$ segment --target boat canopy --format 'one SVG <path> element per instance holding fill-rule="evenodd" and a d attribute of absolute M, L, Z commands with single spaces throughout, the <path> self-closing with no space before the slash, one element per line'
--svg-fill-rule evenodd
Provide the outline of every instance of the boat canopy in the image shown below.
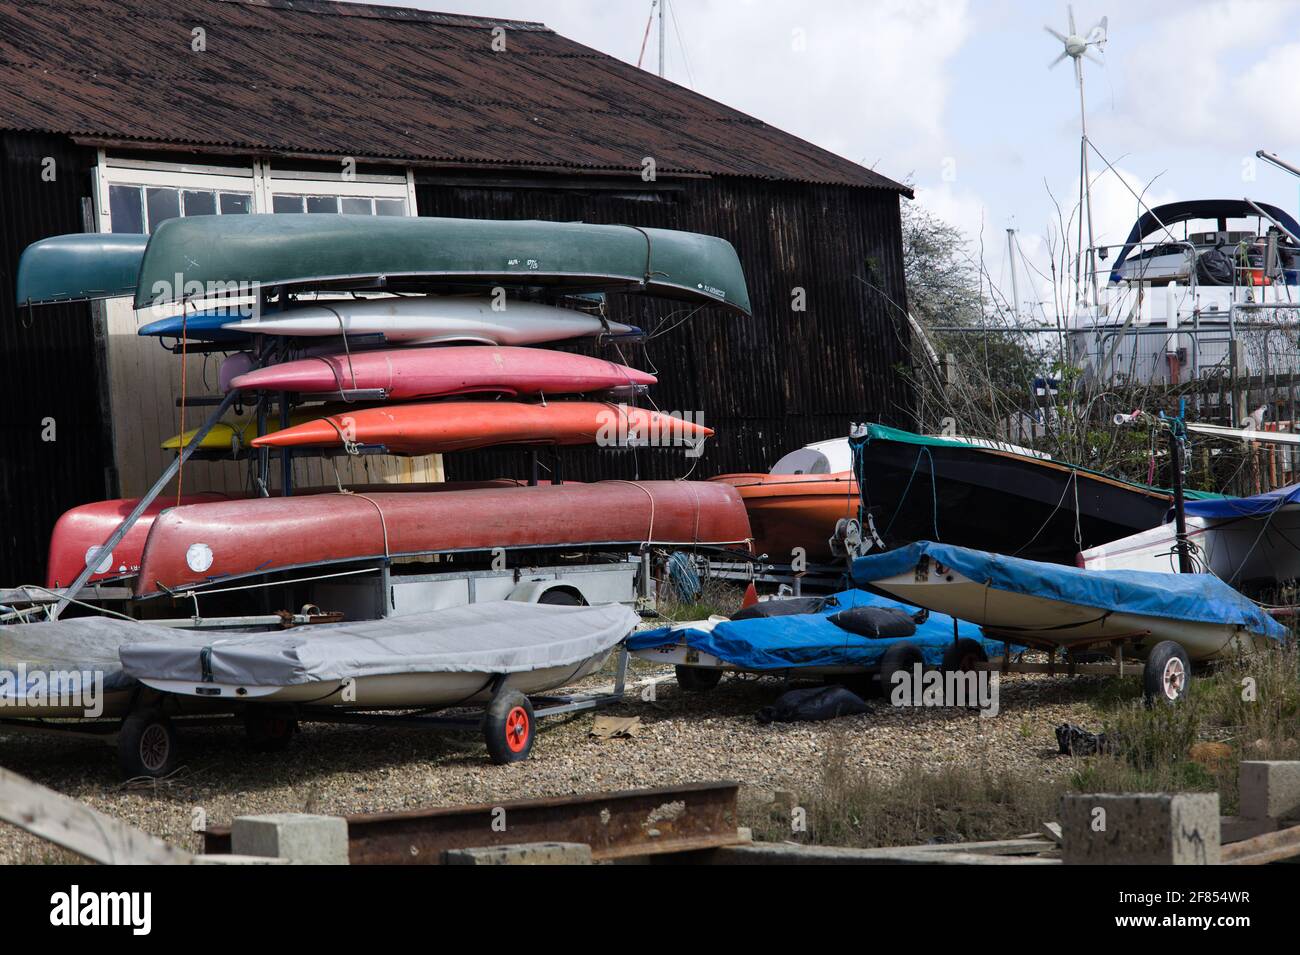
<path fill-rule="evenodd" d="M 179 302 L 188 298 L 247 293 L 249 285 L 413 291 L 436 286 L 496 284 L 570 291 L 639 291 L 702 305 L 714 305 L 749 315 L 750 305 L 744 274 L 734 248 L 725 239 L 680 231 L 572 222 L 303 214 L 231 215 L 168 219 L 151 236 L 140 266 L 135 299 L 136 309 Z"/>
<path fill-rule="evenodd" d="M 828 597 L 820 612 L 725 621 L 709 626 L 666 627 L 634 634 L 627 639 L 628 650 L 648 650 L 685 640 L 687 647 L 712 655 L 732 665 L 749 670 L 786 670 L 807 667 L 850 666 L 870 667 L 878 665 L 885 652 L 896 640 L 864 637 L 844 629 L 829 619 L 832 614 L 855 607 L 896 607 L 913 615 L 918 608 L 862 590 L 849 590 Z M 980 629 L 972 623 L 956 622 L 947 615 L 932 612 L 924 622 L 917 625 L 915 636 L 898 639 L 917 646 L 927 664 L 940 665 L 945 650 L 952 645 L 954 633 L 984 643 Z M 986 643 L 986 650 L 1001 649 L 1001 641 Z"/>
<path fill-rule="evenodd" d="M 1275 206 L 1261 202 L 1253 204 L 1244 199 L 1203 199 L 1182 201 L 1156 206 L 1140 216 L 1132 228 L 1112 268 L 1111 282 L 1122 281 L 1122 266 L 1138 244 L 1150 234 L 1179 222 L 1200 219 L 1226 220 L 1232 218 L 1259 217 L 1257 206 L 1278 221 L 1295 236 L 1300 237 L 1300 224 L 1290 214 Z"/>
<path fill-rule="evenodd" d="M 107 233 L 56 235 L 33 243 L 24 250 L 19 260 L 16 285 L 18 305 L 23 306 L 94 300 L 129 295 L 135 291 L 137 278 L 149 236 L 141 234 Z"/>
<path fill-rule="evenodd" d="M 193 633 L 155 641 L 139 641 L 120 647 L 124 673 L 141 681 L 182 681 L 277 687 L 396 674 L 470 673 L 509 674 L 577 664 L 611 650 L 641 622 L 636 612 L 621 604 L 573 607 L 500 600 L 378 620 L 307 626 L 280 632 Z"/>
<path fill-rule="evenodd" d="M 1290 632 L 1243 595 L 1212 574 L 1183 574 L 1125 570 L 1091 570 L 1006 556 L 924 540 L 890 551 L 856 559 L 852 566 L 852 579 L 861 586 L 913 571 L 925 558 L 944 565 L 975 581 L 1004 592 L 1023 594 L 1108 611 L 1178 620 L 1240 625 L 1254 633 L 1281 640 Z"/>
<path fill-rule="evenodd" d="M 1186 502 L 1184 509 L 1186 515 L 1210 519 L 1224 519 L 1265 516 L 1271 514 L 1284 506 L 1300 502 L 1300 484 L 1294 484 L 1266 493 L 1248 497 L 1211 499 Z"/>

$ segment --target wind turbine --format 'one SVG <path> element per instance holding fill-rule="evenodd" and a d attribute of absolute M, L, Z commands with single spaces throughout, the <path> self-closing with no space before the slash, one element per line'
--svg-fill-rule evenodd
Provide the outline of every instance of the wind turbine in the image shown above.
<path fill-rule="evenodd" d="M 1073 61 L 1076 83 L 1079 93 L 1081 121 L 1081 165 L 1080 204 L 1087 217 L 1088 237 L 1087 258 L 1094 303 L 1100 301 L 1094 254 L 1094 234 L 1088 170 L 1088 144 L 1082 62 L 1083 57 L 1101 65 L 1101 59 L 1092 53 L 1090 47 L 1102 54 L 1107 38 L 1108 18 L 1104 16 L 1085 36 L 1077 32 L 1072 6 L 1067 6 L 1068 34 L 1064 34 L 1049 26 L 1044 26 L 1045 30 L 1063 44 L 1063 51 L 1048 64 L 1051 69 L 1068 58 Z M 1080 215 L 1078 241 L 1079 251 L 1076 268 L 1076 285 L 1081 300 L 1084 296 L 1081 271 L 1084 263 L 1083 244 L 1083 214 Z"/>

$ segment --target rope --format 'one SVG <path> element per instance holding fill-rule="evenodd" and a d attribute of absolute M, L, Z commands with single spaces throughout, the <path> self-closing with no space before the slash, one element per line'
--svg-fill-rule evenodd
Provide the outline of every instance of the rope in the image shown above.
<path fill-rule="evenodd" d="M 655 507 L 656 503 L 653 494 L 641 484 L 635 481 L 630 481 L 623 479 L 617 479 L 609 483 L 617 483 L 628 484 L 641 490 L 647 497 L 650 501 L 650 515 L 648 533 L 647 539 L 642 544 L 648 547 L 653 540 L 654 533 L 655 513 Z M 697 502 L 697 522 L 698 520 L 698 500 Z M 698 541 L 698 523 L 696 536 Z"/>
<path fill-rule="evenodd" d="M 375 501 L 367 495 L 358 493 L 354 491 L 343 489 L 340 493 L 351 496 L 357 499 L 366 501 L 371 504 L 379 515 L 383 537 L 384 556 L 385 560 L 391 560 L 388 530 L 384 513 L 379 503 Z"/>
<path fill-rule="evenodd" d="M 338 424 L 332 417 L 327 417 L 321 420 L 323 420 L 334 428 L 346 453 L 352 456 L 356 456 L 360 454 L 358 442 L 350 441 Z"/>

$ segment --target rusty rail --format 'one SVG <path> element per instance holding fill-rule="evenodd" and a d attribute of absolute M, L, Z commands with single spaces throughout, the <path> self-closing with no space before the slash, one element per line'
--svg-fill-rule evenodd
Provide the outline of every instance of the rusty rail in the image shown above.
<path fill-rule="evenodd" d="M 515 801 L 459 807 L 347 816 L 350 864 L 440 864 L 445 850 L 540 842 L 569 842 L 589 844 L 595 861 L 693 851 L 737 844 L 737 783 L 718 782 Z M 230 828 L 211 826 L 204 833 L 204 853 L 227 854 L 231 851 Z"/>
<path fill-rule="evenodd" d="M 1259 835 L 1224 846 L 1221 851 L 1221 860 L 1223 864 L 1242 865 L 1252 865 L 1267 864 L 1300 856 L 1300 824 L 1283 829 Z"/>

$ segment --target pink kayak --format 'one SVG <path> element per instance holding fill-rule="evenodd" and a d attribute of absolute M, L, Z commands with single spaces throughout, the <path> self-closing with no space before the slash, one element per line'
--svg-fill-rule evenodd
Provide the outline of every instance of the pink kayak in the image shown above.
<path fill-rule="evenodd" d="M 327 393 L 355 390 L 382 390 L 387 398 L 396 400 L 482 393 L 497 393 L 512 396 L 579 394 L 655 383 L 657 379 L 650 374 L 594 357 L 536 348 L 501 346 L 456 346 L 394 349 L 315 356 L 250 371 L 232 378 L 231 388 L 302 393 Z"/>

